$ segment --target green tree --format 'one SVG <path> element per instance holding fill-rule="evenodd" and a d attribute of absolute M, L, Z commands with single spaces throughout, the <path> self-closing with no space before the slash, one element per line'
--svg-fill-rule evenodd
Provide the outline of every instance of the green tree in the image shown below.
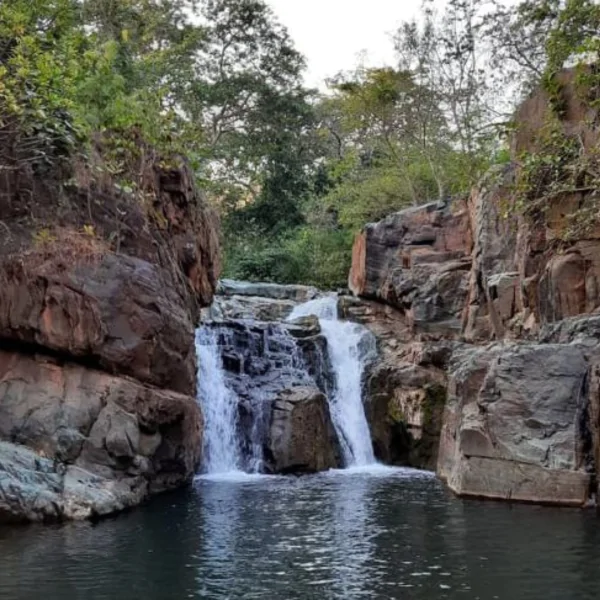
<path fill-rule="evenodd" d="M 486 42 L 481 33 L 485 4 L 484 0 L 449 0 L 443 12 L 437 13 L 433 0 L 423 0 L 421 20 L 405 23 L 398 29 L 395 38 L 395 45 L 400 68 L 410 73 L 421 89 L 429 90 L 435 97 L 438 109 L 442 111 L 447 125 L 446 143 L 455 151 L 446 157 L 453 159 L 445 166 L 447 178 L 453 182 L 448 188 L 454 192 L 467 189 L 484 173 L 489 164 L 489 159 L 497 137 L 494 125 L 500 116 L 497 102 L 499 95 L 486 64 L 487 49 Z"/>
<path fill-rule="evenodd" d="M 305 134 L 311 127 L 312 113 L 307 94 L 300 83 L 305 60 L 295 49 L 287 32 L 277 21 L 272 12 L 262 0 L 205 0 L 201 12 L 206 25 L 206 35 L 202 50 L 197 57 L 196 70 L 203 75 L 194 80 L 184 107 L 193 121 L 202 125 L 210 151 L 210 159 L 207 163 L 206 180 L 220 199 L 225 212 L 232 215 L 239 233 L 240 221 L 251 223 L 253 227 L 271 232 L 300 222 L 299 200 L 306 190 L 304 171 L 312 159 L 306 151 Z"/>
<path fill-rule="evenodd" d="M 484 19 L 482 33 L 489 41 L 492 68 L 504 85 L 510 84 L 517 91 L 517 98 L 543 82 L 550 84 L 555 74 L 565 67 L 597 61 L 598 57 L 600 34 L 600 6 L 593 0 L 522 0 L 515 5 L 498 0 L 494 0 L 494 8 Z"/>
<path fill-rule="evenodd" d="M 321 136 L 326 140 L 325 146 L 329 154 L 326 167 L 327 182 L 320 201 L 326 211 L 334 211 L 341 225 L 354 229 L 360 228 L 368 220 L 380 218 L 387 213 L 410 204 L 417 204 L 436 198 L 443 198 L 451 189 L 445 171 L 445 164 L 452 150 L 449 144 L 449 132 L 446 119 L 439 106 L 439 100 L 433 91 L 416 82 L 412 73 L 406 70 L 399 71 L 390 68 L 368 69 L 361 68 L 349 75 L 339 76 L 332 82 L 332 95 L 323 99 L 319 107 Z"/>
<path fill-rule="evenodd" d="M 50 3 L 39 0 L 15 0 L 14 2 L 0 4 L 0 161 L 5 169 L 17 169 L 27 163 L 40 167 L 50 165 L 54 158 L 66 155 L 75 147 L 84 129 L 84 121 L 79 118 L 76 103 L 77 85 L 89 65 L 81 55 L 84 45 L 84 38 L 74 26 L 75 6 L 71 0 L 60 0 Z"/>

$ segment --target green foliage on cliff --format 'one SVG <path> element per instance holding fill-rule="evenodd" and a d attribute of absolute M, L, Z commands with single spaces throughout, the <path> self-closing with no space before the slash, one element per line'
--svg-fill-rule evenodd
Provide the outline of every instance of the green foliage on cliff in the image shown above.
<path fill-rule="evenodd" d="M 600 103 L 600 70 L 587 66 L 599 50 L 600 7 L 592 0 L 522 0 L 518 4 L 477 0 L 449 0 L 441 10 L 434 0 L 424 0 L 420 20 L 400 24 L 394 39 L 397 61 L 390 67 L 356 69 L 332 78 L 325 93 L 306 89 L 303 84 L 304 60 L 264 0 L 13 0 L 0 3 L 0 167 L 5 170 L 31 169 L 41 174 L 52 173 L 67 159 L 93 163 L 100 136 L 104 161 L 88 171 L 91 180 L 110 174 L 120 192 L 143 199 L 141 175 L 130 167 L 140 158 L 137 140 L 144 140 L 165 162 L 175 155 L 186 155 L 203 190 L 222 216 L 226 274 L 233 277 L 307 283 L 333 288 L 345 285 L 353 235 L 367 223 L 408 206 L 467 192 L 492 163 L 506 161 L 505 135 L 512 110 L 522 94 L 543 83 L 551 96 L 556 119 L 562 116 L 559 73 L 566 64 L 576 64 L 578 91 L 592 107 Z M 552 195 L 597 185 L 595 154 L 577 152 L 576 141 L 551 134 L 549 127 L 537 153 L 522 157 L 519 206 L 531 212 Z"/>
<path fill-rule="evenodd" d="M 548 97 L 549 108 L 543 125 L 530 141 L 531 149 L 517 157 L 519 169 L 517 175 L 514 209 L 530 218 L 544 219 L 550 209 L 565 203 L 566 226 L 556 233 L 565 241 L 583 237 L 596 227 L 600 219 L 600 148 L 597 140 L 585 132 L 591 133 L 600 108 L 600 71 L 598 61 L 600 46 L 600 6 L 592 0 L 545 0 L 541 3 L 523 2 L 520 6 L 523 19 L 543 25 L 545 33 L 539 80 Z M 580 112 L 581 126 L 571 131 L 563 121 L 572 117 L 567 114 L 569 110 Z M 573 76 L 566 76 L 564 72 L 565 65 L 573 69 Z"/>
<path fill-rule="evenodd" d="M 76 100 L 78 82 L 87 68 L 87 55 L 80 59 L 83 52 L 83 39 L 73 27 L 73 17 L 68 0 L 63 0 L 50 7 L 42 1 L 32 2 L 18 1 L 0 6 L 0 139 L 3 162 L 14 161 L 30 161 L 48 165 L 52 157 L 68 154 L 76 145 L 78 139 L 84 133 L 85 123 L 81 118 Z"/>

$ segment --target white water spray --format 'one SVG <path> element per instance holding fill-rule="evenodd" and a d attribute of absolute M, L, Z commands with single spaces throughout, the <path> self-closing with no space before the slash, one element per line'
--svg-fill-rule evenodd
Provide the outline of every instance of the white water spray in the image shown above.
<path fill-rule="evenodd" d="M 289 321 L 303 316 L 313 315 L 319 318 L 322 331 L 327 340 L 329 354 L 335 377 L 335 388 L 329 395 L 329 404 L 333 423 L 341 443 L 345 467 L 357 467 L 371 465 L 375 463 L 370 434 L 362 400 L 362 377 L 364 369 L 364 353 L 360 350 L 369 339 L 369 335 L 366 329 L 360 325 L 338 320 L 337 309 L 337 297 L 327 296 L 306 303 L 296 307 L 290 316 Z"/>
<path fill-rule="evenodd" d="M 240 467 L 240 459 L 237 438 L 237 397 L 227 386 L 225 382 L 225 375 L 218 343 L 218 332 L 207 328 L 199 328 L 196 333 L 196 348 L 198 364 L 198 399 L 201 405 L 204 417 L 204 458 L 203 469 L 207 474 L 238 472 Z"/>

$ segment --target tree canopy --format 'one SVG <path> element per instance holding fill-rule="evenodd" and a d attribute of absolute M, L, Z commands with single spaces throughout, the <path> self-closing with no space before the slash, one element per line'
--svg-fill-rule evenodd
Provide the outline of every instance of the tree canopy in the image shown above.
<path fill-rule="evenodd" d="M 114 154 L 110 172 L 118 179 L 132 130 L 138 133 L 163 156 L 184 155 L 194 170 L 199 185 L 222 215 L 227 275 L 246 278 L 311 283 L 327 287 L 345 286 L 353 234 L 368 222 L 404 207 L 467 192 L 493 162 L 507 160 L 503 139 L 515 106 L 524 95 L 541 83 L 556 97 L 557 74 L 565 67 L 598 62 L 600 8 L 594 0 L 521 0 L 517 5 L 499 0 L 449 0 L 441 11 L 434 0 L 424 0 L 418 20 L 400 24 L 395 35 L 396 64 L 377 68 L 356 67 L 355 71 L 333 75 L 325 92 L 307 89 L 303 82 L 305 60 L 264 0 L 13 0 L 0 4 L 0 169 L 17 169 L 25 165 L 43 175 L 74 155 L 89 156 L 96 135 L 110 131 Z M 121 181 L 123 189 L 135 193 L 136 181 Z"/>

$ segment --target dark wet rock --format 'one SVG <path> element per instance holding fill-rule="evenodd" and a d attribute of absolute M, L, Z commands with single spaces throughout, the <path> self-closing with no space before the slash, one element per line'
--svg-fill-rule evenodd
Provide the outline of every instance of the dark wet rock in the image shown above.
<path fill-rule="evenodd" d="M 238 437 L 241 441 L 241 453 L 245 469 L 273 470 L 272 459 L 267 459 L 272 453 L 268 446 L 272 415 L 278 398 L 291 390 L 320 387 L 324 391 L 332 386 L 332 377 L 325 336 L 321 335 L 318 320 L 312 316 L 290 323 L 265 323 L 249 321 L 228 321 L 205 325 L 216 334 L 226 378 L 226 384 L 238 399 Z M 277 452 L 284 452 L 280 439 Z M 305 413 L 303 408 L 298 414 L 301 421 Z M 292 460 L 293 454 L 290 448 L 287 460 Z M 301 465 L 304 458 L 300 457 L 297 464 Z M 288 437 L 296 444 L 296 437 Z M 292 451 L 299 449 L 297 444 Z"/>
<path fill-rule="evenodd" d="M 331 420 L 326 397 L 316 387 L 300 387 L 282 391 L 272 403 L 269 431 L 266 446 L 267 461 L 272 472 L 283 474 L 302 474 L 318 472 L 341 466 L 338 444 Z"/>

